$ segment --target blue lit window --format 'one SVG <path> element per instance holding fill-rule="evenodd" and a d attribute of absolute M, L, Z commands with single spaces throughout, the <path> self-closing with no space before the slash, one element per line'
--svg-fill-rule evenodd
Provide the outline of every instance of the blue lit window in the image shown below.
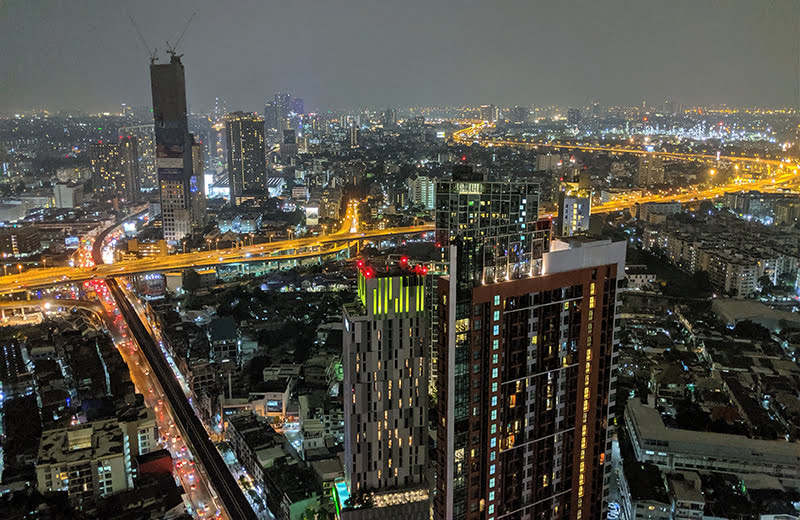
<path fill-rule="evenodd" d="M 498 363 L 498 354 L 493 354 L 492 359 L 494 360 L 492 361 L 494 364 Z"/>
<path fill-rule="evenodd" d="M 489 482 L 489 486 L 490 488 L 494 488 L 495 486 L 495 478 L 491 478 Z"/>
<path fill-rule="evenodd" d="M 497 350 L 499 347 L 499 341 L 498 339 L 494 339 L 493 342 L 493 350 Z"/>
<path fill-rule="evenodd" d="M 490 429 L 490 433 L 492 434 L 496 434 L 497 430 L 496 424 L 493 424 Z"/>
<path fill-rule="evenodd" d="M 490 459 L 491 461 L 495 461 L 496 459 L 496 452 L 492 451 L 490 454 Z"/>
<path fill-rule="evenodd" d="M 496 368 L 492 369 L 492 376 L 493 378 L 497 378 L 498 376 L 498 370 L 499 369 Z"/>
<path fill-rule="evenodd" d="M 497 406 L 497 396 L 493 396 L 491 400 L 491 405 L 493 406 Z"/>
<path fill-rule="evenodd" d="M 491 475 L 495 474 L 496 469 L 496 465 L 494 464 L 492 464 L 489 469 L 489 474 Z"/>
<path fill-rule="evenodd" d="M 490 441 L 490 447 L 495 448 L 497 443 L 496 438 L 492 438 Z"/>
<path fill-rule="evenodd" d="M 489 514 L 493 514 L 494 512 L 494 505 L 492 504 L 490 504 L 488 510 Z"/>
<path fill-rule="evenodd" d="M 500 318 L 500 314 L 499 310 L 495 310 L 493 315 L 493 319 L 494 321 L 498 321 Z"/>
<path fill-rule="evenodd" d="M 494 305 L 499 305 L 500 303 L 500 297 L 499 295 L 495 295 L 494 298 Z"/>
<path fill-rule="evenodd" d="M 491 420 L 496 420 L 497 418 L 497 410 L 492 410 L 491 413 Z"/>
<path fill-rule="evenodd" d="M 499 325 L 494 325 L 493 328 L 493 333 L 494 335 L 498 335 L 499 333 Z"/>
<path fill-rule="evenodd" d="M 498 386 L 497 382 L 493 382 L 492 385 L 492 392 L 497 392 Z"/>
<path fill-rule="evenodd" d="M 495 492 L 493 491 L 492 490 L 489 494 L 489 500 L 492 501 L 494 500 L 495 496 Z"/>

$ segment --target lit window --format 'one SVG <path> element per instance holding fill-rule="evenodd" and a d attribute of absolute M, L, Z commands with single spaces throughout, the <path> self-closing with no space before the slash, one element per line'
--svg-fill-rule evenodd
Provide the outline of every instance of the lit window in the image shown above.
<path fill-rule="evenodd" d="M 489 469 L 489 474 L 491 475 L 495 474 L 496 469 L 496 465 L 494 464 L 492 464 Z"/>
<path fill-rule="evenodd" d="M 494 298 L 494 305 L 499 305 L 500 303 L 500 297 L 499 295 L 495 295 Z"/>

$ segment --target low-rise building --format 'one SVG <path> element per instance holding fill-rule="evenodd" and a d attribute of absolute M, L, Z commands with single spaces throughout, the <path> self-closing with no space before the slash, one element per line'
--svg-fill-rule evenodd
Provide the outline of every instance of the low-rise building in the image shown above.
<path fill-rule="evenodd" d="M 742 475 L 758 473 L 776 477 L 787 487 L 800 487 L 800 444 L 785 441 L 752 439 L 739 435 L 692 431 L 679 429 L 667 429 L 657 410 L 644 406 L 636 400 L 629 400 L 625 409 L 625 421 L 636 458 L 639 462 L 651 462 L 664 471 L 674 471 L 678 470 L 727 472 Z"/>
<path fill-rule="evenodd" d="M 131 476 L 131 454 L 129 448 L 130 440 L 115 419 L 93 422 L 72 427 L 43 431 L 36 465 L 37 487 L 41 493 L 60 491 L 66 492 L 73 504 L 94 496 L 101 496 L 129 489 L 132 485 Z"/>
<path fill-rule="evenodd" d="M 41 238 L 39 233 L 36 229 L 29 227 L 13 227 L 0 230 L 0 254 L 5 254 L 9 256 L 27 256 L 41 251 Z"/>
<path fill-rule="evenodd" d="M 212 360 L 219 363 L 226 361 L 230 361 L 238 364 L 239 360 L 239 332 L 233 317 L 229 316 L 212 319 L 209 326 L 208 333 L 211 357 Z"/>
<path fill-rule="evenodd" d="M 625 265 L 625 277 L 627 281 L 627 288 L 629 289 L 642 290 L 657 282 L 656 275 L 645 266 L 643 265 Z"/>

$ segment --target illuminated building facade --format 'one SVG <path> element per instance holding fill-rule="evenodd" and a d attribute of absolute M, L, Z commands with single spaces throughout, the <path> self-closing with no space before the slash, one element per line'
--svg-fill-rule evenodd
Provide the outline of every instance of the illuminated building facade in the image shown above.
<path fill-rule="evenodd" d="M 541 270 L 527 277 L 472 286 L 468 299 L 459 294 L 457 251 L 453 245 L 450 274 L 438 281 L 440 335 L 438 393 L 440 421 L 437 433 L 437 475 L 434 511 L 436 519 L 602 519 L 611 445 L 609 427 L 617 330 L 617 280 L 624 275 L 625 243 L 575 241 L 557 242 L 542 255 Z"/>
<path fill-rule="evenodd" d="M 562 183 L 558 198 L 558 213 L 556 235 L 563 237 L 569 237 L 589 231 L 591 207 L 591 188 L 586 189 L 582 187 L 577 183 L 566 183 Z"/>
<path fill-rule="evenodd" d="M 370 267 L 361 266 L 358 279 L 358 301 L 344 306 L 343 359 L 343 381 L 345 449 L 345 475 L 351 493 L 424 487 L 427 459 L 427 434 L 428 430 L 427 393 L 428 364 L 427 359 L 428 320 L 425 305 L 425 267 L 410 268 L 404 258 L 399 266 L 386 272 L 376 272 Z"/>
<path fill-rule="evenodd" d="M 143 125 L 123 127 L 118 130 L 120 138 L 134 137 L 137 138 L 139 166 L 139 182 L 141 190 L 151 191 L 157 187 L 157 178 L 154 128 L 152 124 L 149 125 Z"/>
<path fill-rule="evenodd" d="M 109 142 L 99 142 L 90 144 L 90 159 L 92 170 L 92 185 L 96 196 L 103 198 L 112 198 L 118 196 L 117 185 L 121 176 L 120 165 L 120 150 L 117 143 Z"/>
<path fill-rule="evenodd" d="M 126 201 L 133 202 L 139 202 L 141 193 L 141 186 L 139 143 L 137 138 L 132 136 L 121 137 L 118 144 L 119 148 L 120 164 L 120 175 L 118 179 L 117 188 Z"/>
<path fill-rule="evenodd" d="M 240 203 L 245 196 L 265 196 L 267 192 L 267 178 L 264 136 L 265 132 L 264 119 L 254 114 L 237 111 L 226 116 L 226 131 L 228 170 L 230 182 L 231 200 L 234 204 Z"/>

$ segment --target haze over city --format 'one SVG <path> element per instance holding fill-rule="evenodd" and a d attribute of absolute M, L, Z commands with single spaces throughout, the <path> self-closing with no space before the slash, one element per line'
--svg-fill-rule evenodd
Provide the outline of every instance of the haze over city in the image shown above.
<path fill-rule="evenodd" d="M 313 110 L 358 107 L 499 104 L 578 104 L 596 100 L 612 105 L 633 105 L 671 100 L 685 104 L 727 104 L 753 106 L 797 106 L 797 24 L 800 8 L 794 0 L 748 1 L 659 1 L 613 0 L 601 3 L 589 0 L 481 2 L 477 1 L 339 2 L 187 1 L 163 2 L 150 0 L 133 2 L 90 0 L 80 2 L 7 0 L 0 5 L 0 112 L 38 108 L 112 112 L 122 103 L 141 105 L 149 103 L 146 73 L 149 55 L 138 38 L 128 16 L 135 18 L 149 47 L 165 50 L 165 40 L 175 40 L 193 12 L 197 14 L 180 45 L 193 87 L 188 94 L 190 108 L 208 108 L 221 95 L 237 106 L 256 111 L 272 91 L 286 90 L 301 93 Z"/>
<path fill-rule="evenodd" d="M 17 520 L 800 520 L 800 3 L 719 1 L 276 2 L 0 1 L 0 519 Z"/>

